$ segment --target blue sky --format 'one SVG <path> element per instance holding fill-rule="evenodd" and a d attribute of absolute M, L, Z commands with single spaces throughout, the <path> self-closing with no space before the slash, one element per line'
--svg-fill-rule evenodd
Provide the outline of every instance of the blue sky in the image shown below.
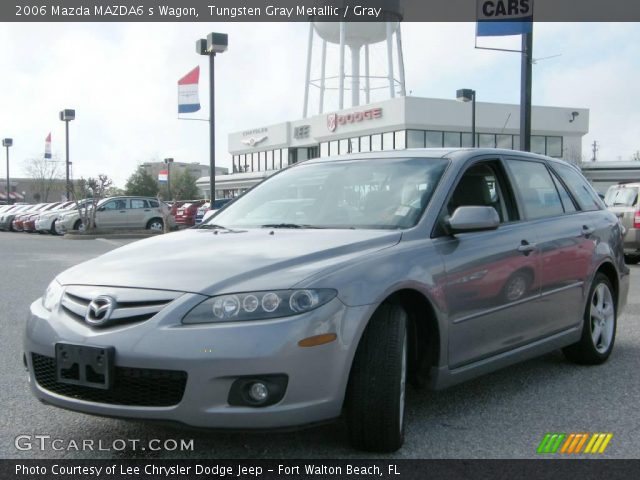
<path fill-rule="evenodd" d="M 199 63 L 206 82 L 206 60 L 195 53 L 194 41 L 212 30 L 229 33 L 230 50 L 217 58 L 217 152 L 219 165 L 230 166 L 225 140 L 229 132 L 301 118 L 308 24 L 233 23 L 223 24 L 58 24 L 1 24 L 0 29 L 0 53 L 3 63 L 0 85 L 0 137 L 13 137 L 12 174 L 19 175 L 25 159 L 42 156 L 45 135 L 52 130 L 54 155 L 64 157 L 63 126 L 56 116 L 61 108 L 76 108 L 77 120 L 71 124 L 71 152 L 75 177 L 109 173 L 121 187 L 138 163 L 172 156 L 177 160 L 207 163 L 208 157 L 207 123 L 176 120 L 176 81 Z M 538 62 L 534 67 L 533 104 L 590 108 L 592 125 L 583 142 L 583 155 L 589 159 L 588 145 L 596 139 L 601 145 L 601 160 L 628 160 L 640 147 L 640 98 L 634 96 L 640 76 L 640 24 L 552 24 L 535 24 L 534 58 L 562 55 Z M 519 103 L 520 61 L 518 54 L 478 50 L 474 48 L 474 23 L 408 23 L 402 24 L 407 86 L 418 97 L 453 98 L 456 88 L 476 88 L 479 101 Z M 503 39 L 482 39 L 482 45 L 518 46 L 517 38 Z M 207 105 L 207 88 L 201 89 L 201 103 Z M 0 176 L 4 176 L 4 162 L 0 162 Z"/>

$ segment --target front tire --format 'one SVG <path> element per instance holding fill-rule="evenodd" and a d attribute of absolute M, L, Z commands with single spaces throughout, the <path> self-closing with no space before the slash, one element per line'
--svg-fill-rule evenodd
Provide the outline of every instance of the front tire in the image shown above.
<path fill-rule="evenodd" d="M 350 439 L 353 446 L 366 451 L 391 453 L 399 449 L 404 442 L 404 420 L 408 349 L 407 326 L 407 314 L 401 306 L 392 304 L 382 304 L 374 314 L 364 332 L 357 349 L 351 371 L 346 400 L 347 420 Z"/>
<path fill-rule="evenodd" d="M 586 365 L 596 365 L 605 362 L 610 355 L 614 347 L 617 322 L 617 311 L 614 299 L 614 290 L 607 276 L 602 273 L 598 273 L 594 280 L 589 293 L 589 301 L 585 310 L 582 337 L 578 342 L 563 349 L 564 355 L 573 362 Z"/>

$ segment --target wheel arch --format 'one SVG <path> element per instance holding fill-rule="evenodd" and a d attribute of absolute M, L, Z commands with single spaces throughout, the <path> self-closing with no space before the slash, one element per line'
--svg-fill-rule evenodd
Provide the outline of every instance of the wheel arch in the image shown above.
<path fill-rule="evenodd" d="M 595 270 L 594 277 L 598 273 L 602 273 L 608 278 L 612 285 L 614 289 L 614 299 L 616 307 L 618 306 L 619 302 L 619 298 L 620 288 L 619 281 L 618 272 L 613 264 L 609 261 L 605 261 Z"/>

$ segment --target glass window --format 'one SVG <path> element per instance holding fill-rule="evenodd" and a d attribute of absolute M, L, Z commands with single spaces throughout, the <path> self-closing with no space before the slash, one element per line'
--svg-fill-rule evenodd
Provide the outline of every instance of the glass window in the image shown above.
<path fill-rule="evenodd" d="M 402 150 L 406 148 L 406 133 L 405 129 L 400 131 L 396 131 L 395 134 L 395 149 L 398 150 Z"/>
<path fill-rule="evenodd" d="M 546 137 L 546 154 L 549 156 L 558 158 L 562 157 L 563 145 L 563 137 L 551 137 Z"/>
<path fill-rule="evenodd" d="M 366 153 L 371 151 L 371 141 L 370 136 L 361 136 L 360 139 L 360 152 Z"/>
<path fill-rule="evenodd" d="M 425 132 L 421 130 L 407 130 L 407 148 L 425 148 Z"/>
<path fill-rule="evenodd" d="M 518 135 L 514 135 L 513 138 L 514 150 L 520 150 L 520 136 Z"/>
<path fill-rule="evenodd" d="M 473 147 L 473 137 L 471 133 L 462 133 L 461 136 L 461 146 L 464 148 L 469 148 Z"/>
<path fill-rule="evenodd" d="M 598 210 L 604 206 L 597 194 L 580 172 L 567 164 L 555 163 L 554 161 L 553 168 L 568 187 L 576 199 L 581 209 L 585 211 Z"/>
<path fill-rule="evenodd" d="M 394 133 L 392 132 L 387 132 L 382 134 L 382 146 L 383 150 L 393 150 L 394 148 Z"/>
<path fill-rule="evenodd" d="M 127 201 L 124 199 L 117 199 L 105 203 L 105 204 L 101 206 L 101 209 L 104 210 L 112 211 L 117 210 L 122 210 L 127 208 Z"/>
<path fill-rule="evenodd" d="M 350 149 L 351 153 L 359 153 L 360 151 L 359 141 L 359 137 L 357 137 L 349 139 L 350 145 Z"/>
<path fill-rule="evenodd" d="M 338 141 L 336 140 L 332 141 L 331 140 L 329 147 L 329 151 L 331 156 L 338 155 L 339 153 Z"/>
<path fill-rule="evenodd" d="M 150 207 L 154 208 L 158 208 L 159 206 L 159 204 L 157 200 L 149 200 Z"/>
<path fill-rule="evenodd" d="M 452 215 L 456 209 L 462 206 L 486 206 L 493 207 L 497 212 L 501 222 L 510 220 L 509 218 L 505 218 L 506 210 L 501 193 L 501 189 L 494 167 L 488 163 L 480 163 L 472 166 L 465 172 L 456 187 L 445 210 L 444 215 Z"/>
<path fill-rule="evenodd" d="M 496 146 L 497 148 L 506 149 L 513 149 L 513 136 L 511 135 L 500 134 L 496 135 Z"/>
<path fill-rule="evenodd" d="M 557 177 L 555 173 L 552 173 L 552 177 L 557 190 L 560 196 L 565 213 L 575 212 L 576 208 L 571 197 L 564 186 Z"/>
<path fill-rule="evenodd" d="M 495 142 L 496 142 L 494 134 L 479 134 L 479 136 L 478 141 L 479 139 L 478 146 L 481 148 L 495 148 Z"/>
<path fill-rule="evenodd" d="M 274 164 L 274 153 L 271 149 L 270 151 L 267 151 L 267 169 L 270 170 L 274 169 L 275 165 Z"/>
<path fill-rule="evenodd" d="M 509 159 L 507 162 L 512 173 L 515 185 L 514 186 L 518 193 L 526 218 L 530 220 L 564 214 L 564 210 L 560 198 L 549 172 L 543 163 L 528 161 L 515 160 Z"/>
<path fill-rule="evenodd" d="M 461 146 L 461 134 L 458 132 L 444 132 L 444 148 L 457 148 Z"/>
<path fill-rule="evenodd" d="M 416 224 L 425 209 L 447 165 L 448 160 L 417 158 L 385 159 L 381 158 L 374 161 L 350 160 L 334 162 L 302 163 L 297 167 L 268 178 L 218 213 L 215 218 L 215 224 L 233 227 L 256 227 L 268 224 L 294 224 L 303 226 L 351 229 L 399 229 L 408 228 Z"/>
<path fill-rule="evenodd" d="M 349 147 L 349 140 L 347 139 L 343 139 L 339 140 L 339 153 L 340 155 L 344 155 L 350 153 L 351 153 Z"/>
<path fill-rule="evenodd" d="M 371 135 L 371 150 L 372 152 L 381 151 L 382 149 L 382 135 L 380 134 L 373 134 L 375 135 Z"/>
<path fill-rule="evenodd" d="M 632 187 L 628 187 L 623 184 L 621 185 L 612 185 L 607 191 L 604 202 L 607 207 L 615 207 L 619 206 L 630 207 L 635 207 L 638 200 L 638 188 Z"/>
<path fill-rule="evenodd" d="M 426 131 L 425 134 L 425 146 L 428 148 L 441 148 L 443 145 L 443 132 L 437 131 Z"/>
<path fill-rule="evenodd" d="M 326 142 L 322 142 L 320 145 L 320 153 L 321 157 L 325 157 L 329 156 L 329 144 Z"/>
<path fill-rule="evenodd" d="M 131 199 L 130 201 L 131 209 L 136 209 L 149 208 L 147 203 L 145 200 L 141 199 Z"/>
<path fill-rule="evenodd" d="M 261 167 L 262 170 L 266 170 L 268 169 L 266 151 L 261 151 L 263 152 L 259 152 Z"/>
<path fill-rule="evenodd" d="M 285 148 L 281 149 L 281 163 L 282 167 L 285 167 L 289 165 L 289 150 L 288 148 Z"/>
<path fill-rule="evenodd" d="M 531 139 L 531 152 L 544 155 L 546 152 L 545 141 L 545 137 L 543 136 L 532 136 Z"/>
<path fill-rule="evenodd" d="M 296 161 L 299 162 L 305 161 L 309 159 L 309 149 L 305 147 L 301 147 L 303 148 L 298 148 L 297 150 L 296 157 L 297 155 Z"/>

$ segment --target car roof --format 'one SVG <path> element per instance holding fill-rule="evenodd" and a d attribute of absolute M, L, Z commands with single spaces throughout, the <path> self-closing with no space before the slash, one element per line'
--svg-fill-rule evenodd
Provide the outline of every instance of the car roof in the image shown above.
<path fill-rule="evenodd" d="M 563 160 L 529 152 L 505 149 L 487 148 L 410 148 L 404 150 L 382 151 L 375 152 L 357 153 L 342 155 L 325 157 L 312 159 L 301 163 L 319 163 L 337 161 L 364 159 L 403 158 L 409 158 L 413 157 L 422 158 L 445 158 L 457 162 L 463 162 L 472 157 L 483 155 L 517 156 L 571 165 L 571 164 Z"/>

